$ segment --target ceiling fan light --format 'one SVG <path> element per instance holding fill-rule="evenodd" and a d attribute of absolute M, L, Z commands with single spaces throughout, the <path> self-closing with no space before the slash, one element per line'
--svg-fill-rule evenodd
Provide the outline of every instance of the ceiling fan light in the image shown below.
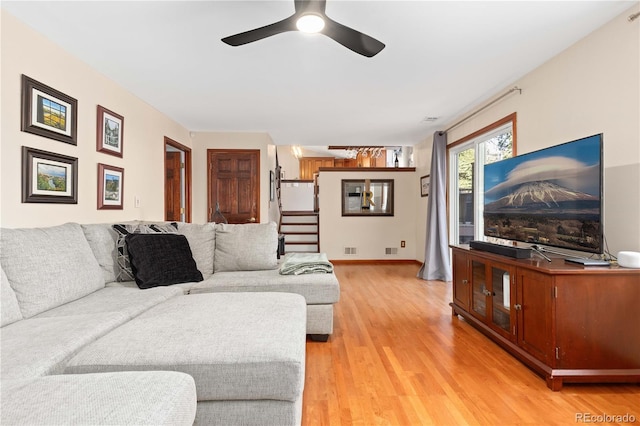
<path fill-rule="evenodd" d="M 319 32 L 324 28 L 325 24 L 324 20 L 320 16 L 313 14 L 309 14 L 301 16 L 297 21 L 296 25 L 299 30 L 306 33 L 315 33 Z"/>

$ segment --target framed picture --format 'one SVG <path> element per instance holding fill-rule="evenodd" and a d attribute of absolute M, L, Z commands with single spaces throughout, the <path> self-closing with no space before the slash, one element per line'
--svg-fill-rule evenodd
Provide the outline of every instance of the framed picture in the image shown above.
<path fill-rule="evenodd" d="M 99 163 L 98 166 L 98 196 L 97 207 L 99 210 L 112 209 L 123 209 L 124 169 Z"/>
<path fill-rule="evenodd" d="M 67 156 L 23 146 L 22 151 L 22 203 L 60 203 L 77 204 L 77 192 L 78 158 Z"/>
<path fill-rule="evenodd" d="M 120 115 L 113 112 L 99 105 L 97 107 L 97 151 L 123 158 L 123 134 L 124 118 Z"/>
<path fill-rule="evenodd" d="M 420 178 L 420 182 L 421 194 L 422 197 L 425 197 L 429 195 L 430 185 L 430 175 L 425 175 Z"/>
<path fill-rule="evenodd" d="M 274 171 L 270 171 L 270 201 L 274 201 L 275 199 L 275 175 Z"/>
<path fill-rule="evenodd" d="M 342 216 L 394 216 L 394 179 L 377 179 L 355 180 L 342 180 Z"/>
<path fill-rule="evenodd" d="M 27 132 L 74 145 L 77 145 L 77 100 L 67 95 L 26 76 L 22 74 L 22 115 L 21 130 Z"/>

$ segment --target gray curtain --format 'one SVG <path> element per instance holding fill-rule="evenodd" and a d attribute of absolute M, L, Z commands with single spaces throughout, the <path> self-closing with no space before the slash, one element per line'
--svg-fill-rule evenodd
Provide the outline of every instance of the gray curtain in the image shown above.
<path fill-rule="evenodd" d="M 446 183 L 447 178 L 446 171 L 447 160 L 446 155 L 447 137 L 445 132 L 435 132 L 433 139 L 433 145 L 430 175 L 430 191 L 427 204 L 425 259 L 423 265 L 418 273 L 418 277 L 427 280 L 433 280 L 452 281 L 452 275 L 449 257 L 448 236 L 447 226 Z"/>

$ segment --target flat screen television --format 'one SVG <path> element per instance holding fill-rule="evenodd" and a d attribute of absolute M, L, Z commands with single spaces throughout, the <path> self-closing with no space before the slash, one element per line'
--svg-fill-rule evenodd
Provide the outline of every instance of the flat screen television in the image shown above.
<path fill-rule="evenodd" d="M 485 236 L 601 254 L 603 250 L 603 169 L 602 165 L 603 139 L 602 133 L 486 165 L 484 169 L 484 232 Z"/>

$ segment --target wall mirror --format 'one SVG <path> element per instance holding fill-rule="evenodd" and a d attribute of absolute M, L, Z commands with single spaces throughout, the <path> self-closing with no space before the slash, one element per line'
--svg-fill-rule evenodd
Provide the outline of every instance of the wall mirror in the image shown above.
<path fill-rule="evenodd" d="M 362 179 L 360 180 L 342 180 L 342 216 L 394 216 L 394 179 Z"/>

